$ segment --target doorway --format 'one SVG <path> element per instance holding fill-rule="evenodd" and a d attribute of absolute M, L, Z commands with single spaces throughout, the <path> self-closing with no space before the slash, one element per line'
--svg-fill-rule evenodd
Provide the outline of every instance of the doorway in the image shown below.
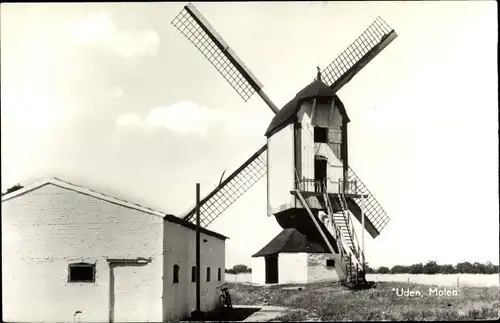
<path fill-rule="evenodd" d="M 265 283 L 278 283 L 278 255 L 274 255 L 276 256 L 271 256 L 265 257 Z"/>
<path fill-rule="evenodd" d="M 137 263 L 137 260 L 121 259 L 117 260 L 108 260 L 110 273 L 109 290 L 109 322 L 142 322 L 149 321 L 157 318 L 157 310 L 153 308 L 156 304 L 151 304 L 151 285 L 146 283 L 146 277 L 151 277 L 151 269 L 147 264 Z"/>
<path fill-rule="evenodd" d="M 323 157 L 319 156 L 316 156 L 315 159 L 314 167 L 315 179 L 314 177 L 315 183 L 315 191 L 323 193 L 327 184 L 327 159 Z"/>

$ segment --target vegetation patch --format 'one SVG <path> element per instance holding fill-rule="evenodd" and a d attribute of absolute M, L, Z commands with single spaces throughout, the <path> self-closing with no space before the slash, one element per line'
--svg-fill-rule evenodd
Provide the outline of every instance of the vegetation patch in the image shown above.
<path fill-rule="evenodd" d="M 380 282 L 375 289 L 356 291 L 349 290 L 336 283 L 319 283 L 302 285 L 301 289 L 287 289 L 284 285 L 261 286 L 239 283 L 231 283 L 231 293 L 234 304 L 282 306 L 292 308 L 277 319 L 280 321 L 309 321 L 384 320 L 457 320 L 480 319 L 495 319 L 499 317 L 500 306 L 499 301 L 500 296 L 498 287 L 481 288 L 477 287 L 464 287 L 457 289 L 455 295 L 445 296 L 430 295 L 428 290 L 436 288 L 441 291 L 444 287 L 401 283 Z M 421 296 L 399 296 L 396 290 L 401 294 L 405 291 L 419 292 Z"/>

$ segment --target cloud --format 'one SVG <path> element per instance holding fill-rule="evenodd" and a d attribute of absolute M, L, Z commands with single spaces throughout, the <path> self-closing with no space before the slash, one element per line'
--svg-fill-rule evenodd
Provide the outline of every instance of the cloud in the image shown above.
<path fill-rule="evenodd" d="M 171 131 L 182 133 L 192 133 L 205 136 L 210 128 L 218 126 L 222 126 L 226 131 L 242 133 L 263 133 L 265 127 L 268 121 L 257 117 L 240 114 L 230 113 L 222 110 L 212 109 L 202 106 L 190 101 L 183 101 L 166 107 L 157 107 L 153 109 L 142 119 L 138 114 L 132 113 L 124 114 L 118 117 L 116 124 L 119 127 L 140 127 L 145 129 L 149 129 L 163 127 Z"/>
<path fill-rule="evenodd" d="M 154 30 L 140 31 L 136 30 L 132 31 L 125 31 L 119 30 L 109 15 L 104 12 L 97 12 L 71 24 L 67 30 L 67 35 L 74 41 L 85 44 L 92 45 L 109 52 L 113 52 L 126 58 L 132 58 L 147 55 L 153 55 L 157 54 L 159 42 L 159 38 L 157 34 Z"/>

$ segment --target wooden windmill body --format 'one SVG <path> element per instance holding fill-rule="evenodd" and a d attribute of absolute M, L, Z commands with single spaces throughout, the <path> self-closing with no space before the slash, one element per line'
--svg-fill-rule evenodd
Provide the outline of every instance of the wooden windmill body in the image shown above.
<path fill-rule="evenodd" d="M 192 4 L 188 4 L 171 23 L 185 35 L 212 64 L 246 102 L 256 92 L 275 114 L 265 134 L 267 143 L 217 186 L 213 191 L 199 202 L 201 225 L 206 227 L 267 173 L 268 216 L 274 216 L 281 227 L 296 229 L 313 241 L 326 245 L 333 258 L 337 260 L 335 268 L 341 280 L 354 286 L 360 281 L 357 277 L 364 277 L 363 268 L 364 263 L 363 244 L 359 243 L 353 225 L 353 218 L 357 219 L 373 238 L 377 237 L 390 219 L 383 209 L 349 166 L 347 145 L 349 116 L 342 102 L 336 93 L 354 77 L 360 70 L 398 36 L 381 18 L 377 18 L 347 49 L 322 71 L 318 71 L 316 78 L 280 109 L 273 103 L 263 90 L 263 86 Z M 185 214 L 184 219 L 194 222 L 196 207 Z"/>

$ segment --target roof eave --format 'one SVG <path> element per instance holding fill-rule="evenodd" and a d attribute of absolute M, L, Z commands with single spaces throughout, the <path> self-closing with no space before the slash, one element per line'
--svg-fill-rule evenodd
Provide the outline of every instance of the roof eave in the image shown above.
<path fill-rule="evenodd" d="M 96 198 L 125 207 L 134 209 L 141 212 L 160 217 L 167 221 L 178 224 L 191 229 L 196 230 L 196 225 L 193 224 L 171 214 L 168 214 L 126 201 L 98 192 L 92 190 L 54 177 L 49 177 L 42 180 L 2 196 L 2 203 L 11 199 L 17 197 L 46 185 L 51 184 L 65 189 L 69 189 L 82 194 L 89 195 Z M 200 231 L 208 235 L 224 240 L 229 239 L 229 238 L 223 235 L 201 227 Z"/>
<path fill-rule="evenodd" d="M 175 223 L 190 229 L 196 230 L 196 225 L 184 220 L 181 218 L 171 214 L 165 214 L 164 216 L 164 220 L 168 222 Z M 202 227 L 200 227 L 200 232 L 204 233 L 211 236 L 224 240 L 229 239 L 228 237 L 216 232 L 207 229 Z"/>

